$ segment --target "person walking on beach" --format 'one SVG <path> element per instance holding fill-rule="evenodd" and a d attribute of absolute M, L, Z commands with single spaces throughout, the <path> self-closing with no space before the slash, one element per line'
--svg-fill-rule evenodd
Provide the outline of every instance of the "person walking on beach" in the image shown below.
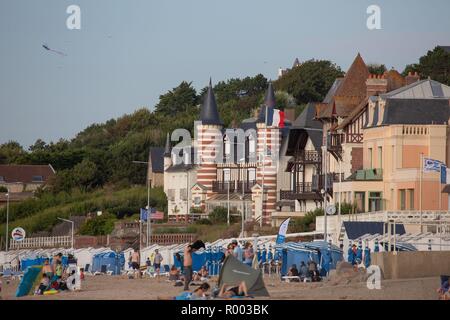
<path fill-rule="evenodd" d="M 188 291 L 189 289 L 189 285 L 192 280 L 192 253 L 200 249 L 201 248 L 205 248 L 205 247 L 204 243 L 200 240 L 196 240 L 193 244 L 189 244 L 184 250 L 184 258 L 183 262 L 184 276 L 185 279 L 184 284 L 184 291 Z"/>
<path fill-rule="evenodd" d="M 184 282 L 184 290 L 187 291 L 189 290 L 189 285 L 192 280 L 192 254 L 193 250 L 192 245 L 188 245 L 184 250 L 183 268 L 185 281 Z"/>
<path fill-rule="evenodd" d="M 157 277 L 158 276 L 160 275 L 160 271 L 161 263 L 163 260 L 163 258 L 161 254 L 158 249 L 155 249 L 154 263 L 154 267 L 156 272 Z"/>
<path fill-rule="evenodd" d="M 132 268 L 134 272 L 135 276 L 137 272 L 138 274 L 139 279 L 141 277 L 140 268 L 140 257 L 139 253 L 137 249 L 134 249 L 134 250 L 131 256 L 131 260 Z"/>

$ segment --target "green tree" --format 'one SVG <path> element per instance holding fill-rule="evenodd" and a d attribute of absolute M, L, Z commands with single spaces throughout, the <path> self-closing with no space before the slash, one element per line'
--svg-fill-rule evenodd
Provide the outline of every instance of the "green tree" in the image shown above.
<path fill-rule="evenodd" d="M 116 219 L 113 215 L 109 214 L 102 214 L 101 216 L 97 216 L 93 218 L 88 218 L 84 224 L 80 228 L 79 233 L 83 235 L 89 235 L 93 236 L 104 235 L 110 234 L 114 228 L 114 223 Z"/>
<path fill-rule="evenodd" d="M 85 159 L 80 163 L 75 166 L 72 173 L 75 186 L 79 187 L 81 190 L 85 191 L 89 190 L 98 185 L 98 177 L 97 166 L 92 161 Z"/>
<path fill-rule="evenodd" d="M 297 67 L 292 69 L 276 81 L 274 83 L 276 89 L 279 90 L 285 91 L 294 96 L 298 105 L 305 104 L 309 102 L 313 102 L 322 101 L 329 89 L 332 85 L 336 78 L 343 76 L 343 73 L 339 67 L 330 61 L 324 60 L 310 60 Z"/>
<path fill-rule="evenodd" d="M 178 87 L 176 87 L 164 94 L 159 97 L 159 102 L 155 107 L 156 113 L 160 113 L 169 116 L 173 116 L 180 112 L 185 111 L 197 104 L 197 97 L 196 90 L 192 86 L 192 82 L 183 81 Z"/>
<path fill-rule="evenodd" d="M 432 50 L 428 51 L 427 54 L 421 57 L 418 64 L 413 64 L 407 65 L 403 73 L 404 77 L 410 72 L 418 72 L 421 78 L 427 78 L 429 77 L 434 80 L 450 86 L 450 52 L 445 51 L 442 47 L 438 46 Z"/>
<path fill-rule="evenodd" d="M 9 164 L 16 163 L 20 162 L 20 161 L 25 154 L 25 152 L 23 148 L 18 142 L 14 141 L 10 141 L 1 145 L 0 146 L 0 164 Z"/>

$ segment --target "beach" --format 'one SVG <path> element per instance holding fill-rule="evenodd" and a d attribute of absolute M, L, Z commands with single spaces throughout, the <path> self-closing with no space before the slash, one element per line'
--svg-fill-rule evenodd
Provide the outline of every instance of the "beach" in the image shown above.
<path fill-rule="evenodd" d="M 286 283 L 274 278 L 265 277 L 264 281 L 271 297 L 262 299 L 287 300 L 409 300 L 437 300 L 436 290 L 440 283 L 439 277 L 395 280 L 382 280 L 380 289 L 368 289 L 365 282 L 350 283 L 344 284 L 333 281 L 326 281 L 314 283 Z M 15 299 L 22 300 L 141 300 L 167 299 L 179 295 L 184 287 L 176 287 L 164 277 L 158 278 L 129 279 L 124 276 L 114 276 L 100 275 L 98 276 L 87 276 L 82 282 L 81 291 L 74 292 L 64 291 L 54 295 L 42 296 L 27 296 L 16 299 L 15 294 L 19 281 L 13 279 L 8 285 L 4 278 L 1 295 L 3 300 Z M 209 283 L 213 286 L 217 283 L 212 279 Z M 195 285 L 190 287 L 194 289 Z"/>

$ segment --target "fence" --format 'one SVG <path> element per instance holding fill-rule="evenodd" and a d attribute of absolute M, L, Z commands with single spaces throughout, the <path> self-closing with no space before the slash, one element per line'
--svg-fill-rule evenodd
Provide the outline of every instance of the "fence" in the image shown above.
<path fill-rule="evenodd" d="M 193 234 L 187 234 L 183 233 L 185 234 L 157 234 L 151 235 L 151 243 L 153 244 L 166 245 L 175 244 L 186 243 L 195 241 L 197 235 Z"/>
<path fill-rule="evenodd" d="M 19 249 L 28 249 L 51 248 L 58 248 L 65 247 L 70 248 L 72 245 L 72 240 L 71 236 L 57 236 L 53 237 L 46 237 L 26 238 L 21 241 L 16 241 L 13 239 L 10 240 L 9 248 L 10 250 Z"/>

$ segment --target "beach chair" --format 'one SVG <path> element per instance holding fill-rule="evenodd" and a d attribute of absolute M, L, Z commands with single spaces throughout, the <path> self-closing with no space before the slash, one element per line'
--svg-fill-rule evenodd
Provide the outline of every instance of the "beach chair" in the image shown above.
<path fill-rule="evenodd" d="M 84 274 L 87 275 L 91 275 L 91 276 L 93 275 L 90 269 L 90 264 L 86 264 L 84 270 Z"/>
<path fill-rule="evenodd" d="M 6 279 L 12 279 L 12 276 L 13 274 L 11 269 L 5 269 L 3 272 L 3 273 L 2 277 Z"/>
<path fill-rule="evenodd" d="M 164 264 L 162 270 L 160 270 L 160 275 L 169 276 L 170 269 L 169 265 L 165 264 L 165 266 Z"/>
<path fill-rule="evenodd" d="M 300 283 L 301 281 L 301 277 L 299 276 L 283 276 L 282 279 L 286 281 L 284 282 L 290 282 L 290 280 L 297 279 L 298 279 Z"/>
<path fill-rule="evenodd" d="M 94 274 L 94 275 L 98 275 L 107 274 L 107 265 L 103 265 L 102 264 L 101 269 L 100 271 L 96 271 Z"/>

